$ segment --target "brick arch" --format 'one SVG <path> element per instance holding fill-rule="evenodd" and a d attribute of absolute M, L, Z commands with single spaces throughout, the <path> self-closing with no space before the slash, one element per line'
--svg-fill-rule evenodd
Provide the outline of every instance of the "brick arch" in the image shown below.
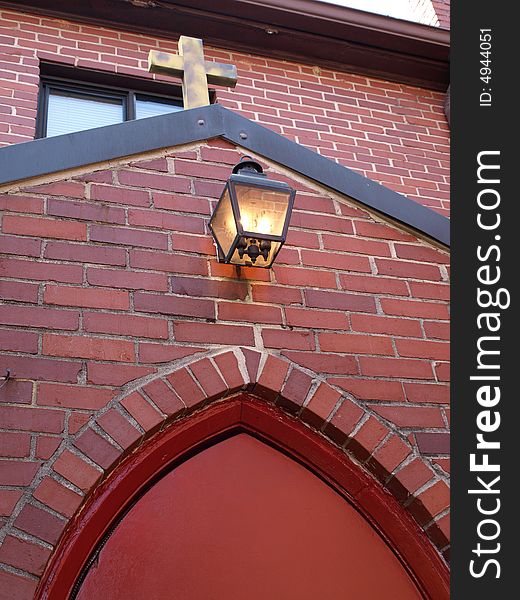
<path fill-rule="evenodd" d="M 135 382 L 96 414 L 85 426 L 63 443 L 50 460 L 42 466 L 26 496 L 18 504 L 9 525 L 43 541 L 38 556 L 28 558 L 34 563 L 27 569 L 30 573 L 41 574 L 69 521 L 76 515 L 86 496 L 92 497 L 102 479 L 147 438 L 212 403 L 221 402 L 244 390 L 268 403 L 276 405 L 344 450 L 365 472 L 369 472 L 413 517 L 440 552 L 446 547 L 448 540 L 445 524 L 449 493 L 446 485 L 406 438 L 380 417 L 343 390 L 327 383 L 322 376 L 278 356 L 245 348 L 233 348 L 183 359 L 162 369 L 160 373 Z M 36 590 L 36 578 L 23 584 Z"/>

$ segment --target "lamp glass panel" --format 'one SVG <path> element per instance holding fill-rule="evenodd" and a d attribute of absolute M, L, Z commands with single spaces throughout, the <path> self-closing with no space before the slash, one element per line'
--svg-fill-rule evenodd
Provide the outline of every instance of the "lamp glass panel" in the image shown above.
<path fill-rule="evenodd" d="M 231 203 L 229 188 L 226 186 L 225 190 L 215 210 L 210 222 L 211 227 L 224 255 L 227 255 L 237 234 L 237 230 Z"/>
<path fill-rule="evenodd" d="M 240 218 L 243 230 L 256 233 L 260 235 L 267 235 L 282 236 L 288 208 L 290 195 L 290 191 L 274 191 L 271 189 L 235 184 L 235 191 L 240 213 Z"/>

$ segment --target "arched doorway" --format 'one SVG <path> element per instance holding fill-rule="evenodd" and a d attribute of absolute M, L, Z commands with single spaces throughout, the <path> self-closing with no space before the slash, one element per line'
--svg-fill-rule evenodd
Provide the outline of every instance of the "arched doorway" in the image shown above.
<path fill-rule="evenodd" d="M 321 598 L 389 599 L 448 598 L 445 568 L 425 537 L 389 495 L 381 495 L 375 521 L 368 506 L 377 497 L 376 482 L 321 437 L 282 412 L 244 394 L 200 412 L 170 430 L 163 431 L 128 458 L 98 490 L 70 528 L 42 582 L 39 598 L 129 600 L 145 598 L 187 600 L 258 599 L 303 600 Z"/>

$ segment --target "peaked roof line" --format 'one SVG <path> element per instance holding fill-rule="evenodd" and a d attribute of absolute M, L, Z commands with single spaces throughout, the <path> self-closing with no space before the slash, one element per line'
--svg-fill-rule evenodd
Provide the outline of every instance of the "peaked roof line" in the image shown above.
<path fill-rule="evenodd" d="M 450 222 L 448 218 L 370 179 L 359 174 L 219 105 L 204 107 L 57 136 L 12 145 L 0 149 L 0 185 L 141 153 L 220 137 L 266 158 L 345 196 L 446 246 L 450 244 Z"/>

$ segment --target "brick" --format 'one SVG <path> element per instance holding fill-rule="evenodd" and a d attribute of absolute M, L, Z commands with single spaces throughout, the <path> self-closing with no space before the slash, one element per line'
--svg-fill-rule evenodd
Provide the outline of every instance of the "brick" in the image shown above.
<path fill-rule="evenodd" d="M 38 284 L 13 281 L 5 281 L 0 281 L 0 298 L 4 300 L 9 300 L 33 303 L 37 303 L 38 299 Z"/>
<path fill-rule="evenodd" d="M 213 280 L 199 278 L 181 277 L 175 276 L 171 278 L 171 290 L 174 294 L 178 294 L 190 296 L 212 297 L 233 300 L 237 299 L 244 300 L 248 292 L 248 288 L 247 284 L 240 282 Z"/>
<path fill-rule="evenodd" d="M 24 539 L 8 535 L 0 548 L 0 562 L 35 575 L 41 575 L 48 559 L 51 553 L 49 549 Z"/>
<path fill-rule="evenodd" d="M 190 180 L 187 178 L 169 175 L 152 174 L 134 171 L 129 171 L 123 170 L 118 172 L 118 179 L 121 184 L 137 187 L 181 193 L 190 193 Z M 204 195 L 197 192 L 198 195 Z"/>
<path fill-rule="evenodd" d="M 450 516 L 451 515 L 447 514 L 442 517 L 429 526 L 426 530 L 427 535 L 438 548 L 442 548 L 447 545 L 450 541 Z"/>
<path fill-rule="evenodd" d="M 139 354 L 140 362 L 145 363 L 155 363 L 170 362 L 186 356 L 192 355 L 198 352 L 202 352 L 207 349 L 200 347 L 181 346 L 173 344 L 164 344 L 141 342 L 139 344 Z"/>
<path fill-rule="evenodd" d="M 33 407 L 17 406 L 0 406 L 0 427 L 6 429 L 25 431 L 48 433 L 61 433 L 64 429 L 64 412 L 56 410 L 50 410 Z"/>
<path fill-rule="evenodd" d="M 33 383 L 29 381 L 18 381 L 12 378 L 8 383 L 0 389 L 0 405 L 3 403 L 31 404 L 32 400 L 32 393 Z"/>
<path fill-rule="evenodd" d="M 290 367 L 289 363 L 278 358 L 270 355 L 267 359 L 257 380 L 254 390 L 268 400 L 274 400 L 280 392 L 282 388 Z M 252 382 L 257 379 L 250 378 Z"/>
<path fill-rule="evenodd" d="M 207 398 L 217 398 L 223 395 L 228 391 L 228 387 L 226 383 L 208 358 L 204 358 L 191 364 L 190 369 L 195 378 L 204 391 Z"/>
<path fill-rule="evenodd" d="M 118 340 L 102 338 L 79 336 L 66 336 L 50 334 L 44 334 L 43 338 L 42 353 L 51 356 L 83 358 L 106 361 L 135 362 L 135 355 L 134 344 L 125 340 Z"/>
<path fill-rule="evenodd" d="M 111 313 L 84 313 L 84 330 L 88 332 L 103 333 L 126 336 L 167 339 L 168 337 L 168 330 L 167 321 L 164 319 L 145 317 L 135 315 Z"/>
<path fill-rule="evenodd" d="M 175 415 L 176 416 L 184 411 L 186 407 L 182 400 L 179 397 L 163 380 L 158 379 L 158 380 L 153 381 L 144 387 L 144 391 L 159 409 L 165 414 L 169 416 Z M 140 422 L 138 418 L 133 415 L 139 423 Z M 138 402 L 134 398 L 133 402 Z"/>
<path fill-rule="evenodd" d="M 121 224 L 125 224 L 125 211 L 121 208 L 85 202 L 79 202 L 65 201 L 57 199 L 49 199 L 47 203 L 47 214 L 52 216 L 73 218 L 74 219 Z"/>
<path fill-rule="evenodd" d="M 433 377 L 431 364 L 428 361 L 407 359 L 382 358 L 368 357 L 362 356 L 359 360 L 362 375 L 378 377 L 387 377 L 411 379 L 429 379 Z"/>
<path fill-rule="evenodd" d="M 85 424 L 89 421 L 90 417 L 90 413 L 87 413 L 76 411 L 70 413 L 68 420 L 68 431 L 69 435 L 75 435 L 79 430 L 83 428 Z"/>
<path fill-rule="evenodd" d="M 382 298 L 381 305 L 384 313 L 391 315 L 421 318 L 448 320 L 449 316 L 448 309 L 446 304 L 429 302 L 424 302 L 408 300 L 402 300 Z"/>
<path fill-rule="evenodd" d="M 338 270 L 371 273 L 371 267 L 368 258 L 352 255 L 333 253 L 325 251 L 305 250 L 301 250 L 302 264 L 308 266 L 321 267 Z"/>
<path fill-rule="evenodd" d="M 9 233 L 37 237 L 63 239 L 79 241 L 87 239 L 87 229 L 86 224 L 72 221 L 62 221 L 37 217 L 16 216 L 7 215 L 3 217 L 2 227 L 3 233 Z"/>
<path fill-rule="evenodd" d="M 35 457 L 38 459 L 47 460 L 52 457 L 54 453 L 60 445 L 62 440 L 61 438 L 41 435 L 39 435 L 36 441 L 36 448 Z"/>
<path fill-rule="evenodd" d="M 428 455 L 450 454 L 450 434 L 446 432 L 433 433 L 429 432 L 421 432 L 416 434 L 417 445 L 421 453 Z"/>
<path fill-rule="evenodd" d="M 226 352 L 216 355 L 213 359 L 217 366 L 227 385 L 229 392 L 235 391 L 243 387 L 244 383 L 244 379 L 239 367 L 237 359 L 233 352 Z"/>
<path fill-rule="evenodd" d="M 309 196 L 301 194 L 297 194 L 295 198 L 294 209 L 297 210 L 335 214 L 335 210 L 334 201 L 330 198 L 326 198 L 319 196 Z"/>
<path fill-rule="evenodd" d="M 271 282 L 271 270 L 267 269 L 251 267 L 240 267 L 235 265 L 220 263 L 215 260 L 210 261 L 211 276 L 246 281 L 250 280 L 257 281 L 262 281 Z"/>
<path fill-rule="evenodd" d="M 66 521 L 59 518 L 50 513 L 30 504 L 26 504 L 14 522 L 15 527 L 21 530 L 47 542 L 50 544 L 55 545 L 66 525 Z"/>
<path fill-rule="evenodd" d="M 105 406 L 111 399 L 114 395 L 114 391 L 109 389 L 96 388 L 83 386 L 76 386 L 46 383 L 39 383 L 38 388 L 37 403 L 41 406 L 48 406 L 77 409 L 97 410 Z"/>
<path fill-rule="evenodd" d="M 353 436 L 348 446 L 349 449 L 359 461 L 366 461 L 382 440 L 388 435 L 390 431 L 384 424 L 380 422 L 374 417 L 370 416 Z"/>
<path fill-rule="evenodd" d="M 332 289 L 336 289 L 336 278 L 334 273 L 327 271 L 322 271 L 311 269 L 307 269 L 288 267 L 275 266 L 273 270 L 278 284 L 284 285 L 308 287 L 315 287 Z"/>
<path fill-rule="evenodd" d="M 5 325 L 17 325 L 15 326 L 69 330 L 77 330 L 79 326 L 79 311 L 60 310 L 40 307 L 7 305 L 0 306 L 0 307 L 0 322 Z"/>
<path fill-rule="evenodd" d="M 174 164 L 175 173 L 178 174 L 199 177 L 202 175 L 206 179 L 214 179 L 222 181 L 226 181 L 230 174 L 230 170 L 228 166 L 221 166 L 202 164 L 200 162 L 190 161 L 186 161 L 175 159 Z"/>
<path fill-rule="evenodd" d="M 195 299 L 163 294 L 156 294 L 141 292 L 134 293 L 134 307 L 136 311 L 156 313 L 180 316 L 187 316 L 210 319 L 215 319 L 215 304 L 213 300 L 201 299 Z"/>
<path fill-rule="evenodd" d="M 385 480 L 411 453 L 409 446 L 396 435 L 394 434 L 379 447 L 372 455 L 367 463 L 367 467 L 375 474 L 378 479 Z"/>
<path fill-rule="evenodd" d="M 241 352 L 245 359 L 245 364 L 249 378 L 249 380 L 253 385 L 257 380 L 259 367 L 260 365 L 261 354 L 257 351 L 246 348 L 241 348 Z"/>
<path fill-rule="evenodd" d="M 118 365 L 117 369 L 114 369 L 113 365 L 100 363 L 89 363 L 87 366 L 87 382 L 97 385 L 103 385 L 119 387 L 124 385 L 129 382 L 138 379 L 154 372 L 154 368 L 131 365 Z"/>
<path fill-rule="evenodd" d="M 100 185 L 91 185 L 90 198 L 93 200 L 97 200 L 112 203 L 134 206 L 139 206 L 146 207 L 150 206 L 150 195 L 149 191 L 135 190 L 129 188 Z"/>
<path fill-rule="evenodd" d="M 431 407 L 386 406 L 372 405 L 371 408 L 377 413 L 389 421 L 402 428 L 429 428 L 444 427 L 444 422 L 439 408 Z"/>
<path fill-rule="evenodd" d="M 186 368 L 182 368 L 169 375 L 166 376 L 166 378 L 177 394 L 186 406 L 188 408 L 197 408 L 205 399 L 205 394 L 197 384 L 192 376 Z"/>
<path fill-rule="evenodd" d="M 91 429 L 87 429 L 73 442 L 75 446 L 94 462 L 106 470 L 113 465 L 117 460 L 122 452 Z"/>
<path fill-rule="evenodd" d="M 253 328 L 249 326 L 229 325 L 178 321 L 174 323 L 174 335 L 176 340 L 180 342 L 195 342 L 207 344 L 222 344 L 255 346 Z"/>
<path fill-rule="evenodd" d="M 364 221 L 355 221 L 356 233 L 360 236 L 383 239 L 386 240 L 411 241 L 415 241 L 415 238 L 411 235 L 397 230 L 386 225 Z"/>
<path fill-rule="evenodd" d="M 431 468 L 426 465 L 421 458 L 416 458 L 399 470 L 386 485 L 389 490 L 393 493 L 400 502 L 405 502 L 409 497 L 413 493 L 433 478 L 434 474 Z"/>
<path fill-rule="evenodd" d="M 84 198 L 85 194 L 85 187 L 83 183 L 68 181 L 62 181 L 60 182 L 55 182 L 27 187 L 24 189 L 27 191 L 38 194 L 42 194 L 56 196 L 62 196 L 78 198 Z"/>
<path fill-rule="evenodd" d="M 437 300 L 443 300 L 448 301 L 450 298 L 450 286 L 446 284 L 429 283 L 423 282 L 410 281 L 409 283 L 411 295 L 416 298 L 432 299 Z"/>
<path fill-rule="evenodd" d="M 284 349 L 303 350 L 314 350 L 315 346 L 314 341 L 314 336 L 310 333 L 307 332 L 291 331 L 276 329 L 264 329 L 262 331 L 262 336 L 265 347 L 270 348 Z"/>
<path fill-rule="evenodd" d="M 449 360 L 450 356 L 450 346 L 448 343 L 419 340 L 414 340 L 400 339 L 396 341 L 397 352 L 400 356 L 416 358 L 424 358 L 440 360 Z"/>
<path fill-rule="evenodd" d="M 82 283 L 83 271 L 81 265 L 71 265 L 57 264 L 42 262 L 35 262 L 27 260 L 5 259 L 0 262 L 0 276 L 39 281 L 53 281 L 67 283 Z"/>
<path fill-rule="evenodd" d="M 9 355 L 9 363 L 12 373 L 16 373 L 16 377 L 20 379 L 33 379 L 38 380 L 66 382 L 76 383 L 78 375 L 82 366 L 80 362 L 57 360 L 50 359 Z M 9 388 L 11 388 L 11 384 L 16 382 L 9 382 Z M 4 389 L 1 389 L 0 394 L 1 396 Z"/>
<path fill-rule="evenodd" d="M 172 250 L 176 250 L 184 252 L 216 256 L 216 248 L 211 238 L 207 236 L 186 235 L 178 233 L 173 233 L 171 237 Z"/>
<path fill-rule="evenodd" d="M 30 332 L 17 330 L 18 329 L 0 329 L 0 350 L 29 353 L 37 354 L 38 350 L 38 334 Z M 0 320 L 2 312 L 1 307 L 0 308 Z"/>
<path fill-rule="evenodd" d="M 375 260 L 377 269 L 379 274 L 414 279 L 421 279 L 425 280 L 438 281 L 442 278 L 439 268 L 433 265 L 416 263 L 400 260 L 381 259 L 377 258 Z"/>
<path fill-rule="evenodd" d="M 341 399 L 341 394 L 325 383 L 320 383 L 319 387 L 315 391 L 310 400 L 301 413 L 301 418 L 315 428 L 321 428 L 321 427 Z"/>
<path fill-rule="evenodd" d="M 364 295 L 347 294 L 343 292 L 332 292 L 317 290 L 304 290 L 306 304 L 310 307 L 348 311 L 375 313 L 376 311 L 375 301 L 372 297 Z"/>
<path fill-rule="evenodd" d="M 303 405 L 311 388 L 313 381 L 312 377 L 311 377 L 302 371 L 293 367 L 282 389 L 279 397 L 277 401 L 278 405 L 292 412 L 297 412 Z"/>
<path fill-rule="evenodd" d="M 409 510 L 415 518 L 419 525 L 424 525 L 437 515 L 448 507 L 450 503 L 450 492 L 448 486 L 443 481 L 439 481 L 421 493 L 410 505 Z"/>
<path fill-rule="evenodd" d="M 207 261 L 201 257 L 177 255 L 169 253 L 161 253 L 138 250 L 130 250 L 130 266 L 136 268 L 148 269 L 156 271 L 165 271 L 169 273 L 180 273 L 192 275 L 207 275 L 208 271 Z"/>
<path fill-rule="evenodd" d="M 450 396 L 450 389 L 448 385 L 441 384 L 419 383 L 411 383 L 405 382 L 403 385 L 407 400 L 413 403 L 419 403 L 423 402 L 432 403 L 448 404 Z"/>
<path fill-rule="evenodd" d="M 348 219 L 339 217 L 318 215 L 294 211 L 291 218 L 290 227 L 323 231 L 336 232 L 346 234 L 352 234 L 353 230 L 352 221 Z"/>
<path fill-rule="evenodd" d="M 132 416 L 147 433 L 164 421 L 163 416 L 146 400 L 138 392 L 134 392 L 122 400 L 121 403 Z"/>
<path fill-rule="evenodd" d="M 209 201 L 204 198 L 198 198 L 191 195 L 173 194 L 166 194 L 155 192 L 153 195 L 153 203 L 155 208 L 183 212 L 189 212 L 198 214 L 209 215 L 210 213 L 210 208 Z"/>
<path fill-rule="evenodd" d="M 118 412 L 114 409 L 110 409 L 98 418 L 96 422 L 101 428 L 125 450 L 140 439 L 141 435 L 140 431 Z"/>
<path fill-rule="evenodd" d="M 365 379 L 346 377 L 331 377 L 328 380 L 331 385 L 336 385 L 342 388 L 357 398 L 363 400 L 404 401 L 404 396 L 401 382 L 388 380 L 372 379 Z"/>
<path fill-rule="evenodd" d="M 302 295 L 300 290 L 289 287 L 282 287 L 278 285 L 252 285 L 252 296 L 253 302 L 280 304 L 287 305 L 298 304 L 302 304 Z"/>
<path fill-rule="evenodd" d="M 126 253 L 124 249 L 100 246 L 101 245 L 73 244 L 65 242 L 48 242 L 44 254 L 45 258 L 75 262 L 100 264 L 116 266 L 124 266 L 126 263 Z"/>
<path fill-rule="evenodd" d="M 404 244 L 394 244 L 396 255 L 401 258 L 417 261 L 444 264 L 449 264 L 449 256 L 440 252 L 437 250 L 423 246 Z"/>
<path fill-rule="evenodd" d="M 34 492 L 33 496 L 38 500 L 50 508 L 67 517 L 72 517 L 83 500 L 82 496 L 66 487 L 51 477 L 48 476 L 43 479 Z"/>
<path fill-rule="evenodd" d="M 323 353 L 319 354 L 310 352 L 286 351 L 282 351 L 282 354 L 291 360 L 317 373 L 353 374 L 358 374 L 358 368 L 355 357 L 342 356 L 335 354 L 327 354 Z"/>
<path fill-rule="evenodd" d="M 138 161 L 130 163 L 131 166 L 148 170 L 153 170 L 165 172 L 168 172 L 168 164 L 166 158 L 158 158 L 154 159 L 142 161 Z"/>
<path fill-rule="evenodd" d="M 347 440 L 357 424 L 363 415 L 363 410 L 346 397 L 340 406 L 323 430 L 328 437 L 339 445 L 343 445 Z"/>
<path fill-rule="evenodd" d="M 218 302 L 218 319 L 224 321 L 235 321 L 251 323 L 259 323 L 282 324 L 281 308 L 269 306 L 264 306 L 256 304 L 246 304 L 238 302 Z"/>
<path fill-rule="evenodd" d="M 153 248 L 163 250 L 168 249 L 168 238 L 166 234 L 158 232 L 153 232 L 142 230 L 100 225 L 91 225 L 90 230 L 90 240 L 96 242 L 101 242 L 136 247 Z"/>
<path fill-rule="evenodd" d="M 26 256 L 39 257 L 41 252 L 41 246 L 42 244 L 40 240 L 30 239 L 19 237 L 12 235 L 0 235 L 0 253 L 7 254 L 11 254 L 19 256 Z"/>
<path fill-rule="evenodd" d="M 9 590 L 10 598 L 18 600 L 31 600 L 34 596 L 38 584 L 37 580 L 31 579 L 2 570 L 0 573 L 0 590 Z"/>
<path fill-rule="evenodd" d="M 204 219 L 200 217 L 184 215 L 173 214 L 156 210 L 150 210 L 128 209 L 128 224 L 133 225 L 150 228 L 150 227 L 186 233 L 203 234 L 205 233 Z M 191 212 L 190 208 L 186 207 L 185 210 Z"/>
<path fill-rule="evenodd" d="M 102 473 L 78 456 L 68 450 L 64 450 L 63 452 L 54 463 L 52 467 L 57 473 L 72 483 L 81 490 L 87 492 L 95 483 L 101 477 Z"/>
<path fill-rule="evenodd" d="M 291 229 L 289 229 L 287 234 L 286 241 L 286 245 L 291 246 L 299 247 L 312 248 L 316 249 L 320 248 L 320 244 L 318 236 L 316 233 L 307 232 Z"/>
<path fill-rule="evenodd" d="M 132 289 L 139 290 L 168 291 L 168 278 L 166 274 L 159 273 L 150 273 L 126 271 L 111 269 L 103 269 L 89 268 L 87 271 L 87 280 L 90 285 L 105 287 L 110 287 Z"/>
<path fill-rule="evenodd" d="M 356 331 L 375 334 L 384 334 L 400 336 L 421 337 L 422 333 L 421 326 L 419 321 L 410 319 L 385 317 L 373 315 L 351 314 L 350 318 L 352 329 Z"/>
<path fill-rule="evenodd" d="M 0 516 L 10 516 L 15 507 L 19 500 L 22 496 L 23 492 L 20 490 L 12 490 L 0 489 Z"/>
<path fill-rule="evenodd" d="M 44 297 L 44 303 L 65 306 L 75 306 L 89 308 L 102 308 L 114 310 L 127 310 L 129 307 L 129 296 L 127 291 L 109 290 L 94 288 L 87 288 L 68 286 L 64 286 L 48 284 L 45 288 Z"/>
<path fill-rule="evenodd" d="M 438 381 L 443 382 L 449 382 L 451 374 L 450 367 L 450 363 L 436 363 L 434 367 L 436 377 Z"/>
<path fill-rule="evenodd" d="M 356 237 L 346 236 L 342 236 L 323 234 L 322 236 L 324 249 L 345 252 L 369 255 L 370 256 L 380 256 L 387 257 L 391 256 L 389 244 L 386 242 L 382 242 L 370 240 L 364 240 Z"/>
<path fill-rule="evenodd" d="M 423 324 L 425 333 L 428 338 L 440 339 L 445 340 L 450 340 L 450 324 L 446 322 L 426 322 L 426 320 Z"/>
<path fill-rule="evenodd" d="M 339 312 L 319 311 L 306 309 L 290 308 L 285 309 L 287 325 L 295 327 L 301 327 L 317 329 L 329 329 L 338 330 L 338 329 L 349 330 L 348 320 L 345 314 Z"/>
<path fill-rule="evenodd" d="M 344 274 L 340 274 L 340 282 L 341 288 L 348 291 L 360 292 L 381 295 L 389 295 L 408 296 L 408 290 L 405 282 L 401 280 L 379 277 L 381 276 L 359 276 Z"/>
<path fill-rule="evenodd" d="M 5 194 L 0 197 L 0 211 L 9 212 L 43 214 L 44 210 L 43 199 L 35 197 L 11 194 Z"/>
<path fill-rule="evenodd" d="M 13 432 L 0 432 L 0 456 L 10 458 L 21 458 L 28 457 L 30 452 L 31 435 Z"/>
<path fill-rule="evenodd" d="M 342 334 L 330 333 L 319 333 L 318 338 L 321 351 L 355 354 L 389 355 L 393 357 L 394 353 L 391 338 L 380 336 L 371 336 L 340 333 Z"/>

